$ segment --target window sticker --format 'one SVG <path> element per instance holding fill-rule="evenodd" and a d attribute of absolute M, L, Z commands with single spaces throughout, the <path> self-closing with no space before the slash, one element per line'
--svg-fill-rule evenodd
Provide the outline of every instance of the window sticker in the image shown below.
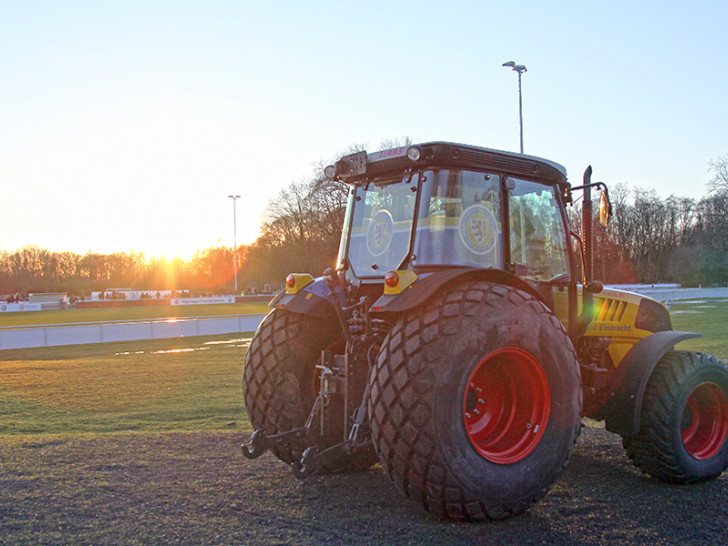
<path fill-rule="evenodd" d="M 390 212 L 384 209 L 377 212 L 371 220 L 367 230 L 367 249 L 372 256 L 379 256 L 385 253 L 389 247 L 393 237 L 394 225 L 393 218 Z"/>
<path fill-rule="evenodd" d="M 496 244 L 497 224 L 496 220 L 492 212 L 485 206 L 481 204 L 474 204 L 466 208 L 460 218 L 459 227 L 460 239 L 467 248 L 474 253 L 479 254 L 485 254 L 493 250 Z"/>

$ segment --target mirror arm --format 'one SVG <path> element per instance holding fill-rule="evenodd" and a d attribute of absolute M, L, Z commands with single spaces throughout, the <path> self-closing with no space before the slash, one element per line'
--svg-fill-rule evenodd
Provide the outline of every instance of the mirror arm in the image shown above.
<path fill-rule="evenodd" d="M 593 182 L 595 183 L 590 183 L 570 188 L 571 192 L 588 188 L 593 188 L 595 187 L 602 190 L 606 193 L 608 198 L 608 190 L 606 184 L 603 182 Z"/>

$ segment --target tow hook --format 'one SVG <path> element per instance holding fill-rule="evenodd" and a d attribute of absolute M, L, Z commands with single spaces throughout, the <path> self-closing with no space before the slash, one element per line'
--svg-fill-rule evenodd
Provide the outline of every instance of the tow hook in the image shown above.
<path fill-rule="evenodd" d="M 292 463 L 291 465 L 292 471 L 295 477 L 300 479 L 304 479 L 311 475 L 315 474 L 318 470 L 320 466 L 320 458 L 317 446 L 311 446 L 305 450 L 299 463 Z"/>
<path fill-rule="evenodd" d="M 248 459 L 254 459 L 259 457 L 268 450 L 267 434 L 262 428 L 254 432 L 249 441 L 248 444 L 241 445 L 243 456 Z"/>

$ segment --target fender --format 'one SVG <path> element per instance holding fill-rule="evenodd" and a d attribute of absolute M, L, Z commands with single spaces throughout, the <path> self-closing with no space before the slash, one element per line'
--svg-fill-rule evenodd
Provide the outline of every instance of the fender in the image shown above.
<path fill-rule="evenodd" d="M 646 386 L 654 369 L 662 357 L 678 343 L 688 339 L 702 337 L 698 333 L 674 331 L 663 331 L 654 333 L 643 339 L 633 346 L 623 360 L 616 372 L 610 400 L 605 404 L 606 430 L 625 436 L 633 436 L 638 433 L 641 425 L 641 408 Z"/>
<path fill-rule="evenodd" d="M 468 279 L 490 281 L 513 286 L 530 294 L 545 303 L 544 298 L 531 286 L 517 277 L 504 271 L 495 269 L 469 268 L 465 269 L 446 270 L 428 274 L 423 274 L 409 287 L 400 294 L 394 295 L 382 295 L 373 305 L 370 311 L 380 313 L 401 313 L 412 309 L 422 304 L 446 284 L 455 280 Z"/>
<path fill-rule="evenodd" d="M 320 317 L 326 317 L 335 316 L 332 297 L 329 289 L 323 277 L 319 277 L 295 294 L 287 294 L 284 289 L 276 295 L 269 304 L 269 308 L 283 309 L 292 312 Z"/>

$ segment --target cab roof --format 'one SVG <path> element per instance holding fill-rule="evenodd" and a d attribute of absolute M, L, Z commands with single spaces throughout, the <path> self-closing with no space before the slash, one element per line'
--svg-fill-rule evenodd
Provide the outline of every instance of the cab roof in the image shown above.
<path fill-rule="evenodd" d="M 342 157 L 335 165 L 327 168 L 327 174 L 348 182 L 371 180 L 399 171 L 409 169 L 417 170 L 427 167 L 452 168 L 469 168 L 526 177 L 531 180 L 552 184 L 568 186 L 566 169 L 562 165 L 546 159 L 528 155 L 455 143 L 437 141 L 410 145 L 369 153 L 362 151 Z"/>

